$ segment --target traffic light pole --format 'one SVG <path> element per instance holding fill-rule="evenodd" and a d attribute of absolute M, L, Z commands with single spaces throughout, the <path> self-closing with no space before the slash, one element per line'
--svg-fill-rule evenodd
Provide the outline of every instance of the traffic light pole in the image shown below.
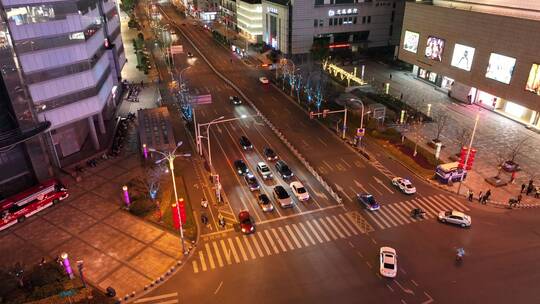
<path fill-rule="evenodd" d="M 480 113 L 478 112 L 475 119 L 475 122 L 471 136 L 470 142 L 469 144 L 469 148 L 467 151 L 466 157 L 465 160 L 465 170 L 467 169 L 467 165 L 469 160 L 471 149 L 472 151 L 472 146 L 475 134 L 480 116 Z M 457 194 L 459 195 L 462 183 L 463 183 L 464 178 L 464 174 L 462 174 L 460 178 L 460 181 L 458 187 Z"/>
<path fill-rule="evenodd" d="M 329 114 L 344 113 L 343 126 L 342 138 L 345 139 L 346 137 L 347 116 L 347 108 L 343 109 L 345 110 L 337 110 L 333 111 L 327 110 L 326 109 L 321 112 L 314 112 L 312 111 L 308 114 L 310 115 L 310 119 L 313 119 L 314 116 L 317 116 L 318 119 L 320 115 L 321 116 L 324 118 Z"/>

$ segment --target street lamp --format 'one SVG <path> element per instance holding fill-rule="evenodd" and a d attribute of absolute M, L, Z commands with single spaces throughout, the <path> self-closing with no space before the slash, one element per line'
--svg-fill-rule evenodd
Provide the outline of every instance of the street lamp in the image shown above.
<path fill-rule="evenodd" d="M 210 136 L 209 129 L 211 125 L 217 123 L 225 118 L 223 117 L 225 116 L 221 116 L 213 120 L 206 124 L 206 132 L 207 138 L 206 136 L 207 141 L 208 159 L 211 170 L 213 168 L 212 164 L 211 151 L 210 140 Z M 200 139 L 198 139 L 200 150 L 201 155 L 202 153 L 202 148 L 200 143 Z M 200 126 L 202 126 L 202 124 L 198 126 L 198 132 L 200 135 Z M 198 135 L 199 138 L 202 138 L 202 136 Z"/>
<path fill-rule="evenodd" d="M 173 186 L 175 197 L 175 202 L 178 203 L 178 196 L 175 179 L 174 170 L 174 161 L 176 157 L 190 157 L 191 155 L 190 153 L 176 154 L 176 150 L 181 146 L 182 146 L 183 142 L 179 141 L 175 148 L 172 152 L 167 151 L 165 152 L 160 151 L 150 147 L 148 151 L 160 154 L 164 157 L 154 163 L 159 164 L 167 159 L 172 177 Z M 179 221 L 179 227 L 181 238 L 182 248 L 183 254 L 187 254 L 185 248 L 183 231 L 179 208 L 177 208 L 178 215 Z"/>

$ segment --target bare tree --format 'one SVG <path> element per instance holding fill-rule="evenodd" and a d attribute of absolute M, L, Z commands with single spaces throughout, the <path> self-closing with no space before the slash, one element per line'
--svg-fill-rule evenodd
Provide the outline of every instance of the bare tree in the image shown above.
<path fill-rule="evenodd" d="M 471 131 L 468 128 L 464 127 L 460 127 L 456 135 L 456 139 L 458 142 L 459 151 L 457 153 L 459 154 L 462 148 L 468 144 L 470 140 L 471 135 Z"/>
<path fill-rule="evenodd" d="M 435 116 L 434 118 L 435 118 L 436 129 L 434 142 L 440 142 L 440 136 L 445 128 L 447 127 L 447 125 L 449 117 L 447 113 L 443 111 L 439 111 Z"/>
<path fill-rule="evenodd" d="M 526 142 L 530 139 L 530 136 L 528 136 L 523 138 L 517 142 L 510 148 L 506 161 L 510 162 L 515 163 L 516 158 L 521 155 L 522 151 L 525 146 Z"/>
<path fill-rule="evenodd" d="M 145 169 L 145 185 L 149 194 L 150 198 L 154 201 L 158 190 L 159 190 L 161 177 L 166 171 L 166 169 L 162 166 L 153 166 Z"/>

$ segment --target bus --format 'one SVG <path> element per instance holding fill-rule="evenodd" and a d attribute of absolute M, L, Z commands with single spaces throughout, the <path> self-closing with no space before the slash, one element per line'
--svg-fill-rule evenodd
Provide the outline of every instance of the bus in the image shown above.
<path fill-rule="evenodd" d="M 51 179 L 31 188 L 0 201 L 0 231 L 12 226 L 19 222 L 23 222 L 27 218 L 67 198 L 69 195 L 64 185 L 59 181 L 55 179 Z"/>

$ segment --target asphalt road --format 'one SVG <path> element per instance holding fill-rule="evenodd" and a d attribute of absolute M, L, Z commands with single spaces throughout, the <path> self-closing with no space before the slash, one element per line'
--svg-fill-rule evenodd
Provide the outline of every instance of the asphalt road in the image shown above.
<path fill-rule="evenodd" d="M 239 210 L 248 209 L 257 223 L 256 232 L 248 236 L 241 235 L 231 225 L 223 229 L 213 224 L 205 228 L 194 257 L 175 276 L 137 303 L 226 303 L 240 301 L 255 301 L 259 303 L 326 303 L 332 301 L 343 303 L 488 303 L 535 303 L 540 301 L 540 294 L 534 287 L 540 264 L 536 258 L 539 253 L 537 210 L 510 211 L 471 204 L 411 177 L 419 192 L 411 197 L 400 193 L 390 185 L 389 178 L 396 175 L 408 175 L 408 170 L 386 158 L 375 146 L 372 153 L 383 158 L 375 164 L 369 163 L 345 145 L 330 131 L 308 117 L 274 86 L 261 86 L 257 79 L 262 72 L 251 63 L 247 64 L 213 41 L 209 32 L 178 17 L 172 10 L 165 8 L 166 13 L 202 52 L 213 65 L 244 91 L 256 105 L 286 136 L 342 195 L 345 204 L 339 205 L 322 190 L 320 185 L 259 118 L 250 118 L 211 126 L 212 159 L 215 169 L 219 173 L 229 202 L 228 208 L 232 219 Z M 262 160 L 261 149 L 268 144 L 273 147 L 308 188 L 313 199 L 306 203 L 298 203 L 293 210 L 282 210 L 277 205 L 274 213 L 263 213 L 254 201 L 254 194 L 249 191 L 231 165 L 235 159 L 244 158 L 253 172 L 256 161 Z M 212 94 L 213 104 L 196 106 L 198 122 L 206 122 L 223 115 L 228 118 L 255 114 L 247 105 L 232 106 L 227 98 L 235 92 L 213 73 L 198 53 L 182 38 L 181 43 L 195 55 L 193 66 L 185 75 L 196 94 Z M 378 251 L 381 246 L 392 246 L 398 251 L 398 277 L 393 279 L 382 278 L 378 273 Z M 456 208 L 465 211 L 473 217 L 473 228 L 467 229 L 440 224 L 434 218 L 437 211 Z M 361 191 L 373 193 L 382 204 L 381 210 L 369 213 L 354 202 L 354 194 Z M 409 209 L 420 205 L 429 213 L 426 220 L 413 220 L 408 215 Z M 243 152 L 237 140 L 240 135 L 248 135 L 255 147 L 254 151 Z M 456 247 L 464 247 L 467 252 L 464 263 L 456 266 L 454 256 Z M 277 176 L 273 182 L 264 183 L 262 191 L 270 193 L 272 185 L 286 183 Z M 228 212 L 218 206 L 207 212 Z"/>

